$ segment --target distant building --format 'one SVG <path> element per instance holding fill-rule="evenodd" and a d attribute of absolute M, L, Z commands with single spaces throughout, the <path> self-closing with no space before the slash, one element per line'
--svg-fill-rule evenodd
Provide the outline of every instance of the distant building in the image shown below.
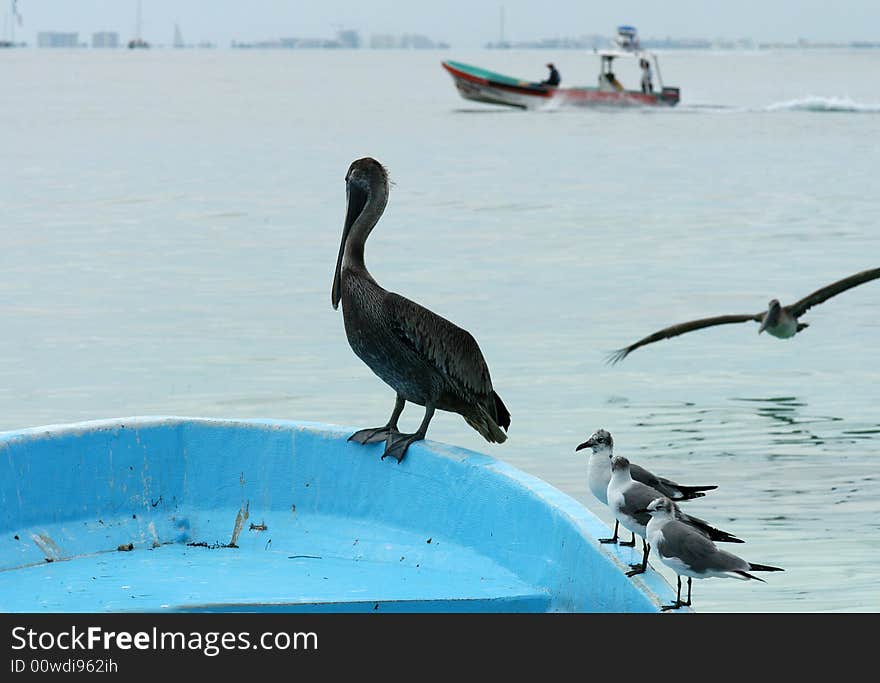
<path fill-rule="evenodd" d="M 100 32 L 93 33 L 91 43 L 92 48 L 119 48 L 119 34 L 115 32 L 102 31 Z"/>
<path fill-rule="evenodd" d="M 373 49 L 392 49 L 398 47 L 398 40 L 396 36 L 388 34 L 373 34 L 370 39 L 370 47 Z"/>
<path fill-rule="evenodd" d="M 360 37 L 358 32 L 354 30 L 340 30 L 337 34 L 337 40 L 341 47 L 346 48 L 360 48 Z"/>
<path fill-rule="evenodd" d="M 445 49 L 449 48 L 449 44 L 441 41 L 434 41 L 425 36 L 417 34 L 406 34 L 399 36 L 387 34 L 376 34 L 371 36 L 370 43 L 370 47 L 374 49 Z"/>
<path fill-rule="evenodd" d="M 79 46 L 78 33 L 74 32 L 73 33 L 63 32 L 47 31 L 45 32 L 39 32 L 37 38 L 37 45 L 41 48 L 70 48 Z"/>

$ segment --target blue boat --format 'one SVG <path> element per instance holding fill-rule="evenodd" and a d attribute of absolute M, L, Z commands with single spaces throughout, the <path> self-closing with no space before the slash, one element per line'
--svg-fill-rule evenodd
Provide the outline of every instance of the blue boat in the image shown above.
<path fill-rule="evenodd" d="M 345 441 L 352 430 L 320 424 L 285 421 L 140 417 L 44 427 L 0 433 L 0 611 L 13 612 L 248 612 L 655 612 L 675 594 L 665 579 L 652 570 L 631 580 L 623 574 L 629 562 L 637 560 L 630 549 L 601 547 L 595 539 L 608 534 L 608 528 L 578 502 L 544 482 L 483 454 L 427 440 L 413 445 L 403 463 L 380 459 L 382 445 L 362 446 Z"/>

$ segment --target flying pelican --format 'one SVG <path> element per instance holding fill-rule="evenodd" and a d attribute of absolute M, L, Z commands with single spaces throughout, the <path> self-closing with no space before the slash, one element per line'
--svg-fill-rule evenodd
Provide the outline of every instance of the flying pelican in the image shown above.
<path fill-rule="evenodd" d="M 812 307 L 819 304 L 836 295 L 856 286 L 880 277 L 880 267 L 860 272 L 821 288 L 791 305 L 782 306 L 778 299 L 771 299 L 767 310 L 755 314 L 725 315 L 695 320 L 671 326 L 660 330 L 628 346 L 612 352 L 607 361 L 613 364 L 622 360 L 633 351 L 648 344 L 696 330 L 712 326 L 753 321 L 760 323 L 759 334 L 766 330 L 770 335 L 782 339 L 791 338 L 809 325 L 799 322 L 799 318 Z"/>
<path fill-rule="evenodd" d="M 657 552 L 662 562 L 675 571 L 678 579 L 678 590 L 675 602 L 662 608 L 668 610 L 691 605 L 691 590 L 692 578 L 726 577 L 747 580 L 764 580 L 749 573 L 761 571 L 772 572 L 785 570 L 776 567 L 751 563 L 731 553 L 717 548 L 713 542 L 676 518 L 673 504 L 668 498 L 656 498 L 641 513 L 651 515 L 646 527 L 647 541 Z M 681 575 L 688 576 L 688 601 L 681 601 Z"/>
<path fill-rule="evenodd" d="M 510 423 L 510 413 L 493 388 L 488 367 L 477 343 L 470 333 L 427 309 L 395 293 L 386 291 L 371 276 L 364 262 L 365 241 L 383 213 L 388 200 L 389 184 L 387 170 L 375 159 L 367 157 L 353 161 L 346 175 L 347 209 L 331 293 L 331 302 L 335 310 L 342 300 L 346 336 L 353 351 L 373 372 L 396 392 L 396 401 L 390 418 L 384 426 L 359 430 L 348 439 L 363 444 L 386 441 L 383 457 L 390 456 L 402 461 L 410 444 L 423 439 L 436 409 L 458 413 L 489 442 L 503 443 Z M 401 433 L 396 425 L 407 401 L 426 407 L 424 417 L 417 431 L 411 434 Z"/>

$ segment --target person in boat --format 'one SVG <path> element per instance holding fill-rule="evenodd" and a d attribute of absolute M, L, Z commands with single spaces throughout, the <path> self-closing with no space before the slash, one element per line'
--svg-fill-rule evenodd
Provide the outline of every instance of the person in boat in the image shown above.
<path fill-rule="evenodd" d="M 640 66 L 642 70 L 641 87 L 643 93 L 653 93 L 652 73 L 650 63 L 648 59 L 644 58 L 640 60 Z"/>
<path fill-rule="evenodd" d="M 560 74 L 553 63 L 545 64 L 550 71 L 548 78 L 545 80 L 541 81 L 541 85 L 547 85 L 556 87 L 560 84 L 561 80 Z"/>
<path fill-rule="evenodd" d="M 624 89 L 622 85 L 616 78 L 615 74 L 613 72 L 609 71 L 605 73 L 605 77 L 608 83 L 614 90 L 621 91 Z"/>

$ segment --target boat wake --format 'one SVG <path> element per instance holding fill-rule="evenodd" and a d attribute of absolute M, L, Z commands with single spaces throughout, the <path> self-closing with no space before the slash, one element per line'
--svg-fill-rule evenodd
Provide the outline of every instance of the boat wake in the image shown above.
<path fill-rule="evenodd" d="M 683 104 L 674 109 L 680 112 L 701 113 L 772 113 L 776 112 L 857 113 L 880 114 L 880 103 L 861 103 L 845 97 L 825 96 L 815 96 L 811 95 L 761 106 L 742 106 L 715 104 Z"/>
<path fill-rule="evenodd" d="M 880 113 L 880 103 L 870 104 L 856 102 L 848 98 L 836 97 L 809 96 L 771 104 L 763 109 L 770 112 L 781 111 L 833 112 L 853 113 Z"/>
<path fill-rule="evenodd" d="M 655 107 L 643 106 L 621 107 L 610 104 L 606 105 L 594 104 L 586 108 L 582 104 L 570 102 L 562 97 L 554 97 L 539 106 L 529 108 L 530 111 L 544 112 L 581 111 L 585 110 L 617 112 L 623 110 L 656 113 L 664 112 L 693 113 L 765 113 L 788 112 L 840 113 L 880 114 L 880 103 L 861 103 L 845 97 L 811 95 L 761 106 L 744 106 L 704 103 L 684 103 L 676 107 Z M 461 108 L 454 110 L 458 113 L 474 113 L 523 111 L 514 109 L 484 108 Z"/>

